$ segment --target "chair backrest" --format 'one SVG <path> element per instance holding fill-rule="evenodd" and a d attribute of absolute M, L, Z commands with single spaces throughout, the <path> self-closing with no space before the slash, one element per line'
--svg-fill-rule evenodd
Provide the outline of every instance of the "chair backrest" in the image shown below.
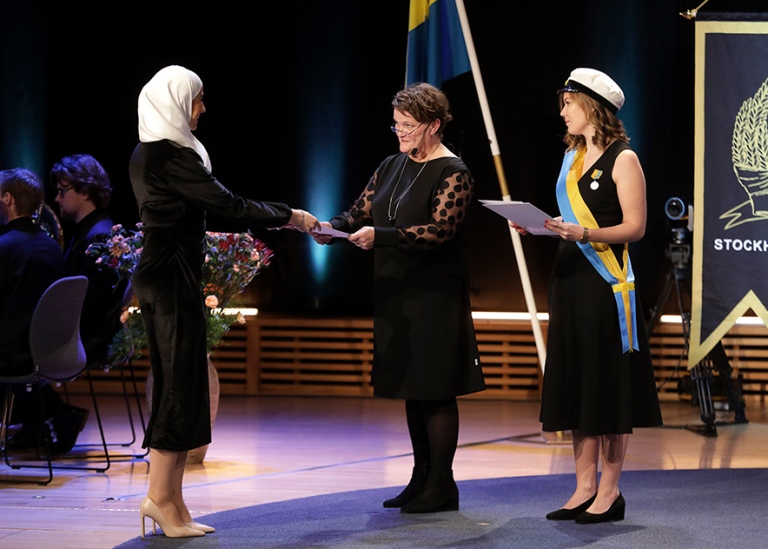
<path fill-rule="evenodd" d="M 80 319 L 88 283 L 87 276 L 73 276 L 60 279 L 51 284 L 41 297 L 34 311 L 30 326 L 30 348 L 36 372 L 41 377 L 51 381 L 70 381 L 82 372 L 86 365 L 86 356 L 80 336 Z"/>

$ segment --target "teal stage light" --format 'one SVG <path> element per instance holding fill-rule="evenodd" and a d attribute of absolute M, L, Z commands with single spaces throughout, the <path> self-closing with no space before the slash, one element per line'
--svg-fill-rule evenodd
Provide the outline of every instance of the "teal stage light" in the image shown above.
<path fill-rule="evenodd" d="M 342 185 L 345 175 L 344 171 L 345 159 L 344 150 L 346 143 L 342 135 L 343 116 L 337 116 L 332 123 L 327 120 L 318 120 L 307 125 L 307 133 L 306 154 L 308 159 L 303 186 L 308 194 L 308 202 L 307 209 L 321 221 L 326 221 L 331 217 L 346 209 L 342 192 Z M 333 246 L 323 246 L 312 243 L 310 250 L 310 263 L 313 275 L 313 295 L 323 296 L 332 285 L 330 278 L 330 264 Z M 324 118 L 325 114 L 319 113 L 317 118 Z"/>

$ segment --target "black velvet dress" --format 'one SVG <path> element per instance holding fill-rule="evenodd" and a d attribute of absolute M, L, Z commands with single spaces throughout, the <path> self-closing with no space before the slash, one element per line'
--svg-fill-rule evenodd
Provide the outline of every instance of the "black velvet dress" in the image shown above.
<path fill-rule="evenodd" d="M 186 451 L 211 442 L 210 415 L 206 350 L 206 323 L 201 283 L 207 210 L 226 217 L 248 228 L 283 226 L 289 221 L 292 212 L 287 205 L 252 201 L 233 194 L 212 176 L 194 150 L 165 140 L 151 143 L 139 143 L 130 160 L 130 177 L 144 229 L 144 247 L 132 280 L 147 331 L 149 353 L 154 381 L 151 413 L 143 446 L 161 450 Z"/>
<path fill-rule="evenodd" d="M 374 255 L 374 353 L 372 381 L 375 396 L 400 399 L 439 400 L 484 390 L 485 386 L 475 335 L 469 296 L 469 257 L 466 216 L 473 192 L 473 180 L 466 166 L 456 157 L 437 158 L 426 163 L 413 162 L 403 153 L 384 159 L 361 196 L 349 211 L 331 220 L 332 226 L 351 233 L 368 224 L 375 226 Z"/>
<path fill-rule="evenodd" d="M 578 429 L 585 436 L 632 433 L 633 427 L 658 427 L 662 422 L 650 351 L 638 294 L 636 333 L 639 351 L 622 353 L 622 343 L 615 298 L 610 284 L 604 280 L 574 242 L 562 241 L 559 245 L 552 273 L 549 296 L 549 317 L 546 360 L 540 417 L 543 431 L 551 432 Z M 615 141 L 578 182 L 581 194 L 600 227 L 620 224 L 622 216 L 615 183 L 611 176 L 616 156 L 628 145 Z M 603 171 L 596 189 L 591 176 L 596 168 Z M 621 266 L 623 245 L 614 245 L 613 249 Z"/>

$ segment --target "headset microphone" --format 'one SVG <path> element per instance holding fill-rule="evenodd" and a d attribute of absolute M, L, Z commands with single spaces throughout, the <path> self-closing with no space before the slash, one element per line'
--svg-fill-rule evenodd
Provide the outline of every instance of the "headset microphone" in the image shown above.
<path fill-rule="evenodd" d="M 418 147 L 423 143 L 426 133 L 426 129 L 422 134 L 420 139 L 419 144 L 410 151 L 410 155 L 415 157 L 418 152 Z"/>

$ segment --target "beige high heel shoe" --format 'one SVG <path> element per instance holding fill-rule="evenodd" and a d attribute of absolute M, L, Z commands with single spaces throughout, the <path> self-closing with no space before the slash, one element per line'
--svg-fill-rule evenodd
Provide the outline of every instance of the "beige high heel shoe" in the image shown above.
<path fill-rule="evenodd" d="M 140 508 L 140 515 L 142 526 L 142 538 L 145 538 L 145 518 L 148 517 L 152 520 L 152 532 L 155 536 L 157 532 L 156 526 L 159 525 L 164 535 L 169 538 L 197 537 L 206 535 L 203 531 L 186 526 L 174 526 L 169 524 L 168 521 L 154 502 L 147 496 L 142 501 Z"/>
<path fill-rule="evenodd" d="M 211 533 L 215 532 L 215 528 L 201 523 L 199 523 L 193 520 L 193 521 L 184 522 L 184 525 L 190 528 L 196 529 L 201 531 L 205 533 Z"/>

